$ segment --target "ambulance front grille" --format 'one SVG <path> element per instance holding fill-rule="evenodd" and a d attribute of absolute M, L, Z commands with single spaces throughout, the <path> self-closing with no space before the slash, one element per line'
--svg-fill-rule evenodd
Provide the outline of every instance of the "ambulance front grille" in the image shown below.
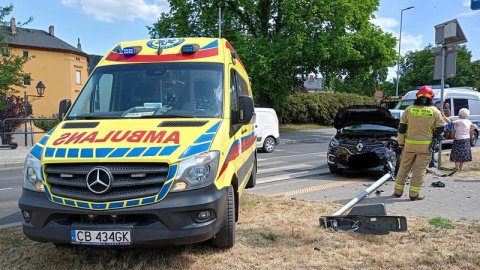
<path fill-rule="evenodd" d="M 95 202 L 107 202 L 147 197 L 155 195 L 159 193 L 165 182 L 167 177 L 169 168 L 168 164 L 160 163 L 114 163 L 92 164 L 50 164 L 45 167 L 46 181 L 50 186 L 50 192 L 54 195 L 71 199 Z M 95 193 L 90 190 L 87 185 L 87 175 L 96 168 L 102 168 L 111 172 L 113 180 L 111 187 L 107 192 L 100 194 Z M 103 180 L 108 181 L 108 179 Z"/>

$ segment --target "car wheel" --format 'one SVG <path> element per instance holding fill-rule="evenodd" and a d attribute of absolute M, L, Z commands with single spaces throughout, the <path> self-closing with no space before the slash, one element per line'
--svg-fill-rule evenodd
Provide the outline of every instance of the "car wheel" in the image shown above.
<path fill-rule="evenodd" d="M 333 165 L 329 165 L 329 169 L 332 174 L 339 174 L 343 171 L 337 167 L 338 166 Z"/>
<path fill-rule="evenodd" d="M 472 147 L 476 145 L 478 138 L 478 133 L 475 131 L 474 130 L 471 134 L 470 139 L 470 144 Z"/>
<path fill-rule="evenodd" d="M 255 159 L 253 166 L 253 169 L 249 179 L 247 183 L 246 188 L 251 188 L 255 187 L 256 183 L 257 164 L 257 160 Z"/>
<path fill-rule="evenodd" d="M 265 138 L 264 142 L 263 147 L 264 152 L 269 153 L 273 152 L 275 148 L 275 139 L 273 137 L 269 136 L 270 137 Z"/>
<path fill-rule="evenodd" d="M 212 247 L 224 249 L 233 247 L 235 240 L 235 205 L 234 190 L 232 186 L 229 186 L 227 196 L 227 202 L 224 214 L 222 226 L 219 232 L 213 237 L 212 242 Z"/>

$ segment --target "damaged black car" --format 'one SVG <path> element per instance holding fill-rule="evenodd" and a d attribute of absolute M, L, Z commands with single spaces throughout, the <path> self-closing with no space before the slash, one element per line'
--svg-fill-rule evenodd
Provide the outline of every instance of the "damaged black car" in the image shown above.
<path fill-rule="evenodd" d="M 399 165 L 401 150 L 398 146 L 397 135 L 397 131 L 399 120 L 394 118 L 388 109 L 379 106 L 371 105 L 356 105 L 339 110 L 336 115 L 334 121 L 334 126 L 337 130 L 337 134 L 332 139 L 329 144 L 327 158 L 327 162 L 331 173 L 338 174 L 345 170 L 361 171 L 382 174 L 389 173 L 395 176 Z"/>

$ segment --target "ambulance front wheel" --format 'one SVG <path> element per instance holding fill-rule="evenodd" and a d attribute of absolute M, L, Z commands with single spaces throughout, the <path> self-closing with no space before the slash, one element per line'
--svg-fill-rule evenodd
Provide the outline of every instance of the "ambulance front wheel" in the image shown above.
<path fill-rule="evenodd" d="M 235 201 L 234 190 L 232 186 L 229 186 L 227 196 L 227 203 L 224 214 L 222 227 L 218 233 L 213 237 L 212 242 L 212 247 L 218 248 L 225 249 L 233 247 L 235 243 Z"/>

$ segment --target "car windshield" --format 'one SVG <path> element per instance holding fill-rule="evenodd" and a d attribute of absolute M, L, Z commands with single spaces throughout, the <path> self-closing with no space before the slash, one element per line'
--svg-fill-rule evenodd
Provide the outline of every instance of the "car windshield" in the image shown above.
<path fill-rule="evenodd" d="M 402 100 L 396 105 L 394 109 L 399 110 L 405 110 L 408 106 L 413 105 L 413 104 L 415 100 L 411 99 L 413 100 L 404 100 L 406 99 Z"/>
<path fill-rule="evenodd" d="M 219 63 L 142 63 L 134 64 L 117 65 L 98 67 L 91 76 L 76 101 L 66 119 L 101 119 L 146 117 L 150 118 L 197 117 L 221 117 L 223 112 L 223 64 Z"/>
<path fill-rule="evenodd" d="M 359 124 L 357 125 L 353 125 L 347 126 L 343 128 L 343 132 L 396 132 L 397 130 L 396 128 L 392 128 L 392 127 L 374 124 Z"/>

